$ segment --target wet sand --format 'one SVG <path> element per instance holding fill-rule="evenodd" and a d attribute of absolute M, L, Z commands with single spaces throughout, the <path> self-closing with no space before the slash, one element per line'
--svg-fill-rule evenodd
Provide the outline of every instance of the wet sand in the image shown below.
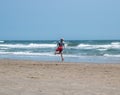
<path fill-rule="evenodd" d="M 120 95 L 120 64 L 103 64 L 85 63 L 70 63 L 50 62 L 30 61 L 21 60 L 23 61 L 17 60 L 1 59 L 0 62 L 0 95 Z"/>

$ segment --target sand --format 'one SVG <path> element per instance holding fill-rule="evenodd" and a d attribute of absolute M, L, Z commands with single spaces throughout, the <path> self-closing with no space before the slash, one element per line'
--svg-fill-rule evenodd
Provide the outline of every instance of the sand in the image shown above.
<path fill-rule="evenodd" d="M 0 62 L 0 95 L 120 95 L 120 64 L 102 64 L 84 63 L 70 63 L 50 62 L 30 61 L 21 60 L 23 61 L 17 60 L 1 59 Z"/>

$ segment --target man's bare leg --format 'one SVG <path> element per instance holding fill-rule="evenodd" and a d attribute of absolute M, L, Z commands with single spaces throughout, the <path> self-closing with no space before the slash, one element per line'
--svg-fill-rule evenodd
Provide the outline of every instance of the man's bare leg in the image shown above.
<path fill-rule="evenodd" d="M 62 63 L 64 61 L 63 54 L 62 52 L 61 55 Z"/>

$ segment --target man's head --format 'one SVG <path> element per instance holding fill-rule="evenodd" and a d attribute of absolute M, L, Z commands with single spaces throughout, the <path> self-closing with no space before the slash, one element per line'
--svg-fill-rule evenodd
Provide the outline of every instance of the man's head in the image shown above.
<path fill-rule="evenodd" d="M 60 40 L 61 42 L 65 40 L 63 39 L 62 37 Z"/>

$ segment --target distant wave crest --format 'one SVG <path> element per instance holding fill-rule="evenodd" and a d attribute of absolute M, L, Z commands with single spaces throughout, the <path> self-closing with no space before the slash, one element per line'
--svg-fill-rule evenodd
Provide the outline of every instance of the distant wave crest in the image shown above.
<path fill-rule="evenodd" d="M 23 44 L 0 44 L 0 47 L 4 47 L 13 48 L 55 48 L 56 46 L 56 44 L 34 44 L 32 43 L 27 45 Z"/>
<path fill-rule="evenodd" d="M 110 54 L 104 54 L 105 57 L 120 57 L 120 54 L 116 55 Z"/>
<path fill-rule="evenodd" d="M 120 43 L 110 43 L 112 44 L 100 45 L 96 45 L 84 44 L 80 44 L 75 48 L 82 49 L 96 49 L 101 50 L 114 49 L 120 49 Z"/>
<path fill-rule="evenodd" d="M 0 43 L 4 43 L 5 42 L 1 40 Z"/>

